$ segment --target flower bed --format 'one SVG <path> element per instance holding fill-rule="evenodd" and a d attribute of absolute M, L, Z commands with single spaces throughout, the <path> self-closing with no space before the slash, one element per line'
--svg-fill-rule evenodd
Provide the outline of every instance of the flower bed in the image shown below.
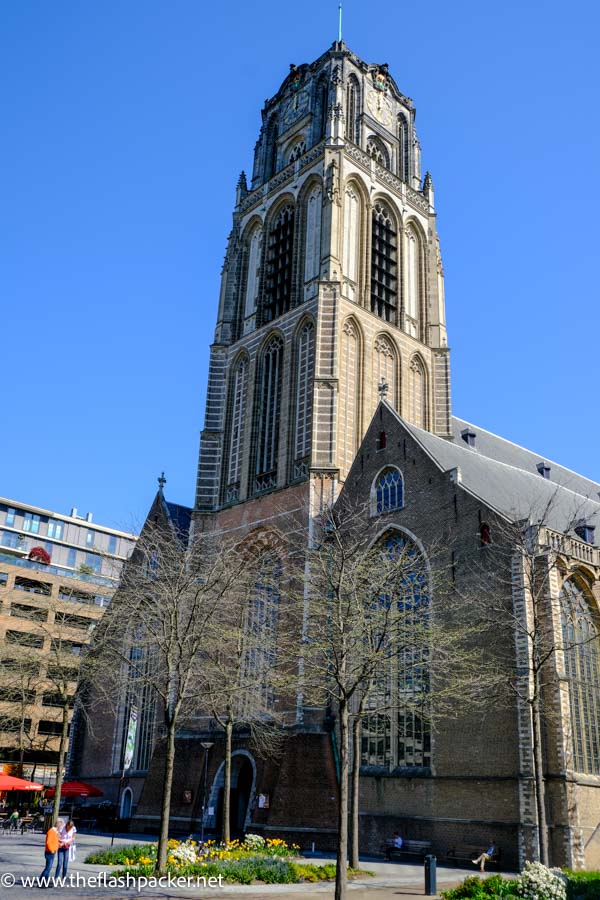
<path fill-rule="evenodd" d="M 172 840 L 168 841 L 167 871 L 178 876 L 203 876 L 207 878 L 222 876 L 224 882 L 250 884 L 255 881 L 278 884 L 321 881 L 335 878 L 335 863 L 321 866 L 298 862 L 299 847 L 277 838 L 265 839 L 258 835 L 248 834 L 243 842 L 235 840 L 223 845 L 210 840 L 202 845 L 190 839 L 183 841 Z M 155 871 L 157 844 L 124 846 L 90 854 L 85 861 L 91 863 L 123 867 L 115 875 L 151 876 Z M 369 873 L 349 869 L 349 877 Z"/>

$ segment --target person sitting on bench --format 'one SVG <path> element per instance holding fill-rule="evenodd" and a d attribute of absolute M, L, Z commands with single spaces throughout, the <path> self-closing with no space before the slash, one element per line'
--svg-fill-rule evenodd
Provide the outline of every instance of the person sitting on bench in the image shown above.
<path fill-rule="evenodd" d="M 386 840 L 386 849 L 385 854 L 387 859 L 391 858 L 390 854 L 392 850 L 397 849 L 401 849 L 403 844 L 403 840 L 399 833 L 400 832 L 394 832 L 393 838 Z"/>
<path fill-rule="evenodd" d="M 481 873 L 485 871 L 485 864 L 488 860 L 492 859 L 496 852 L 496 846 L 493 840 L 491 844 L 487 850 L 481 853 L 477 858 L 472 860 L 472 864 L 479 865 Z"/>

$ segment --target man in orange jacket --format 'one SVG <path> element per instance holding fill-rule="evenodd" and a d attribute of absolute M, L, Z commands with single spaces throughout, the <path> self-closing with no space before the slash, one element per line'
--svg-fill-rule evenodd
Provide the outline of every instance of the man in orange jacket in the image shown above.
<path fill-rule="evenodd" d="M 49 829 L 46 835 L 45 848 L 45 853 L 46 865 L 40 877 L 47 885 L 51 872 L 54 861 L 59 845 L 59 834 L 60 830 L 64 825 L 64 820 L 59 818 L 54 826 Z"/>

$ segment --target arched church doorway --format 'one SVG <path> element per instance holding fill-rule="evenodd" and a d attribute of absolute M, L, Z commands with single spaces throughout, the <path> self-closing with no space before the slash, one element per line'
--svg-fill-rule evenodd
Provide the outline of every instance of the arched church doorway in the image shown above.
<path fill-rule="evenodd" d="M 121 798 L 120 819 L 127 819 L 131 818 L 132 808 L 132 792 L 131 788 L 127 787 L 124 791 Z"/>
<path fill-rule="evenodd" d="M 255 777 L 255 764 L 253 758 L 246 751 L 237 751 L 232 754 L 230 800 L 230 829 L 232 837 L 238 837 L 244 834 L 249 814 L 254 787 Z M 211 799 L 209 804 L 214 810 L 214 817 L 213 822 L 207 821 L 207 825 L 212 826 L 218 835 L 222 832 L 223 824 L 224 790 L 224 763 L 222 763 L 215 777 L 211 791 Z"/>

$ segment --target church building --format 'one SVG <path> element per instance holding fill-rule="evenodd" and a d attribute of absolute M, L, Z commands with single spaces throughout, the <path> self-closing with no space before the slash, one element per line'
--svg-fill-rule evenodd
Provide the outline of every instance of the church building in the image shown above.
<path fill-rule="evenodd" d="M 566 605 L 577 605 L 584 642 L 572 651 L 556 653 L 555 710 L 544 736 L 544 770 L 552 862 L 577 868 L 600 866 L 600 618 L 600 558 L 594 528 L 600 525 L 600 485 L 451 415 L 450 360 L 445 321 L 444 279 L 431 175 L 422 172 L 413 101 L 400 90 L 387 65 L 364 62 L 339 40 L 312 64 L 293 65 L 274 97 L 265 102 L 250 180 L 243 172 L 238 181 L 211 353 L 194 510 L 168 504 L 160 488 L 150 516 L 184 520 L 192 530 L 213 529 L 277 544 L 291 511 L 304 521 L 307 545 L 316 515 L 344 493 L 365 502 L 367 530 L 375 537 L 391 530 L 425 548 L 441 533 L 451 535 L 448 560 L 456 582 L 496 539 L 496 522 L 524 522 L 543 507 L 547 513 L 535 534 L 548 576 L 550 624 L 560 637 Z M 532 737 L 527 708 L 515 703 L 466 712 L 437 733 L 400 713 L 363 724 L 360 810 L 362 850 L 374 853 L 395 830 L 410 838 L 430 841 L 439 861 L 460 844 L 497 842 L 509 869 L 530 857 L 537 823 L 532 784 Z M 298 705 L 280 760 L 261 760 L 241 735 L 236 739 L 232 776 L 234 832 L 259 832 L 325 850 L 334 847 L 338 785 L 335 726 L 330 714 Z M 208 727 L 179 735 L 171 825 L 182 832 L 218 829 L 223 780 L 223 755 L 218 730 Z M 156 723 L 126 780 L 134 831 L 157 829 L 161 764 L 160 723 Z M 76 774 L 116 795 L 126 724 L 123 715 L 101 739 L 108 749 L 99 754 L 90 739 L 77 755 Z M 506 573 L 518 615 L 529 615 L 527 593 L 515 563 Z M 505 641 L 517 669 L 528 650 L 511 634 Z M 277 590 L 268 599 L 277 607 Z"/>

